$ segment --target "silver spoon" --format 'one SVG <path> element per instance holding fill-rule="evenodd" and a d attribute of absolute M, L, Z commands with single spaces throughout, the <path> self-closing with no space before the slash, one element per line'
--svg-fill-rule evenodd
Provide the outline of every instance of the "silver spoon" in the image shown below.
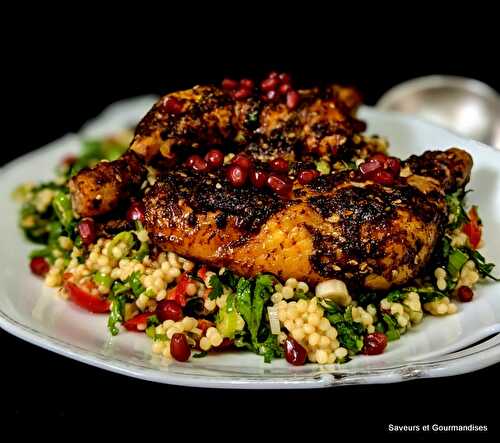
<path fill-rule="evenodd" d="M 500 96 L 496 91 L 486 84 L 474 79 L 452 76 L 433 75 L 414 79 L 400 84 L 392 88 L 383 95 L 377 103 L 377 107 L 381 109 L 401 112 L 417 116 L 452 130 L 469 138 L 477 140 L 496 147 L 500 149 Z"/>

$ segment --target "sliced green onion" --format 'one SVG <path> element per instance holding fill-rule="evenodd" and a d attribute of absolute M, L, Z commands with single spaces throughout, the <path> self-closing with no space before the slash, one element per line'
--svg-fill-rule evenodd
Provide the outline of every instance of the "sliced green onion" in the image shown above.
<path fill-rule="evenodd" d="M 447 270 L 452 277 L 457 277 L 465 263 L 469 260 L 469 256 L 460 250 L 458 249 L 453 249 L 450 253 L 448 259 Z"/>

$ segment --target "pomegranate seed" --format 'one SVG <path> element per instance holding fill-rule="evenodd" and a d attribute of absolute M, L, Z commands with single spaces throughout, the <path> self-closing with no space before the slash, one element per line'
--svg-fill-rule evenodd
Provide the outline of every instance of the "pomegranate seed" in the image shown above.
<path fill-rule="evenodd" d="M 142 203 L 140 202 L 133 202 L 129 208 L 126 215 L 126 219 L 129 221 L 139 221 L 143 222 L 144 220 L 144 213 L 145 209 Z"/>
<path fill-rule="evenodd" d="M 172 357 L 177 361 L 184 362 L 188 360 L 191 354 L 191 350 L 187 341 L 185 334 L 181 333 L 175 333 L 172 337 L 170 344 L 170 352 Z"/>
<path fill-rule="evenodd" d="M 278 79 L 279 77 L 279 76 L 278 72 L 274 71 L 271 71 L 268 75 L 267 79 Z"/>
<path fill-rule="evenodd" d="M 211 168 L 216 168 L 221 167 L 224 161 L 224 156 L 223 152 L 217 149 L 213 149 L 209 151 L 208 151 L 206 155 L 205 156 L 205 160 Z"/>
<path fill-rule="evenodd" d="M 280 85 L 278 92 L 283 95 L 288 93 L 291 89 L 291 85 L 287 83 Z"/>
<path fill-rule="evenodd" d="M 42 257 L 35 257 L 31 259 L 30 264 L 30 268 L 32 273 L 39 276 L 45 276 L 48 272 L 50 268 L 50 266 L 46 259 Z"/>
<path fill-rule="evenodd" d="M 172 96 L 168 96 L 163 102 L 163 107 L 166 112 L 172 114 L 177 114 L 181 112 L 182 112 L 182 105 L 181 101 L 176 98 Z"/>
<path fill-rule="evenodd" d="M 386 161 L 387 163 L 388 158 L 385 154 L 379 153 L 377 153 L 370 157 L 369 160 L 373 160 L 378 161 L 381 165 L 385 165 Z"/>
<path fill-rule="evenodd" d="M 400 170 L 401 168 L 399 159 L 393 157 L 389 157 L 386 162 L 385 165 L 386 169 L 388 169 L 394 177 L 395 177 L 399 176 Z"/>
<path fill-rule="evenodd" d="M 298 180 L 300 184 L 305 185 L 311 182 L 316 178 L 319 176 L 319 172 L 315 170 L 310 169 L 308 170 L 304 170 L 299 173 Z"/>
<path fill-rule="evenodd" d="M 386 335 L 380 332 L 376 332 L 365 336 L 364 341 L 363 354 L 368 355 L 375 355 L 380 354 L 383 352 L 387 345 L 388 340 Z"/>
<path fill-rule="evenodd" d="M 251 91 L 247 89 L 242 89 L 244 88 L 237 90 L 233 95 L 235 99 L 243 99 L 248 97 L 251 95 Z"/>
<path fill-rule="evenodd" d="M 375 182 L 382 185 L 389 186 L 390 186 L 394 184 L 394 178 L 392 174 L 387 171 L 383 170 L 377 170 L 370 178 Z"/>
<path fill-rule="evenodd" d="M 182 320 L 183 316 L 182 308 L 176 301 L 172 300 L 163 300 L 158 303 L 156 314 L 161 322 L 168 320 L 178 321 Z"/>
<path fill-rule="evenodd" d="M 239 85 L 238 81 L 230 78 L 224 78 L 222 82 L 222 85 L 223 89 L 228 90 L 233 90 L 237 89 Z"/>
<path fill-rule="evenodd" d="M 84 245 L 88 246 L 94 242 L 96 238 L 95 225 L 93 219 L 87 218 L 81 221 L 78 225 L 78 231 Z"/>
<path fill-rule="evenodd" d="M 294 338 L 288 337 L 285 342 L 285 357 L 288 363 L 296 366 L 300 366 L 305 364 L 307 355 L 307 352 L 303 346 L 298 343 Z"/>
<path fill-rule="evenodd" d="M 233 158 L 232 163 L 233 164 L 241 166 L 242 168 L 247 169 L 251 168 L 252 164 L 252 162 L 250 158 L 243 154 L 238 154 Z"/>
<path fill-rule="evenodd" d="M 469 287 L 465 286 L 462 286 L 458 288 L 457 295 L 460 301 L 465 302 L 470 302 L 472 299 L 474 295 L 473 291 Z"/>
<path fill-rule="evenodd" d="M 269 90 L 265 95 L 265 100 L 269 101 L 273 101 L 277 98 L 277 94 L 276 90 Z"/>
<path fill-rule="evenodd" d="M 371 174 L 378 170 L 380 170 L 383 165 L 377 160 L 371 159 L 367 161 L 366 161 L 359 166 L 359 169 L 362 174 L 366 176 Z"/>
<path fill-rule="evenodd" d="M 262 91 L 267 92 L 276 88 L 279 82 L 278 81 L 276 78 L 269 78 L 261 82 L 261 87 Z"/>
<path fill-rule="evenodd" d="M 240 80 L 240 86 L 242 89 L 251 90 L 253 89 L 254 85 L 254 81 L 250 79 L 245 78 Z"/>
<path fill-rule="evenodd" d="M 236 164 L 234 164 L 228 167 L 227 173 L 227 177 L 231 184 L 235 187 L 242 187 L 245 183 L 247 179 L 248 174 L 248 170 Z"/>
<path fill-rule="evenodd" d="M 287 173 L 289 168 L 289 162 L 284 159 L 280 157 L 277 158 L 269 162 L 270 168 L 274 171 L 280 173 Z"/>
<path fill-rule="evenodd" d="M 289 74 L 285 73 L 280 73 L 278 77 L 280 81 L 284 84 L 290 84 L 291 82 L 291 78 Z"/>
<path fill-rule="evenodd" d="M 189 167 L 198 172 L 204 172 L 208 170 L 208 164 L 201 156 L 197 155 L 192 155 L 187 159 L 186 163 Z"/>
<path fill-rule="evenodd" d="M 250 173 L 250 180 L 254 187 L 259 188 L 259 189 L 265 186 L 267 179 L 267 175 L 264 171 L 258 170 L 251 170 Z"/>
<path fill-rule="evenodd" d="M 300 97 L 298 93 L 294 90 L 290 90 L 287 94 L 286 104 L 289 109 L 295 109 L 299 102 Z"/>
<path fill-rule="evenodd" d="M 293 185 L 291 181 L 287 178 L 271 173 L 267 179 L 267 183 L 268 187 L 278 194 L 282 196 L 287 196 L 291 192 Z"/>

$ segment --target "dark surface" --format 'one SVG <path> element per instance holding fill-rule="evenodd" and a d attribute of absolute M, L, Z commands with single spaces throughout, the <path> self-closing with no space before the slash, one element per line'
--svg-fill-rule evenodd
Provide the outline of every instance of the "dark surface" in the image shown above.
<path fill-rule="evenodd" d="M 84 122 L 98 114 L 106 105 L 122 98 L 148 93 L 160 93 L 205 82 L 218 81 L 225 75 L 240 76 L 262 75 L 272 68 L 291 71 L 297 82 L 340 81 L 356 84 L 362 91 L 368 104 L 374 104 L 379 96 L 392 85 L 419 75 L 445 73 L 479 78 L 500 90 L 500 74 L 486 55 L 493 34 L 486 25 L 478 36 L 469 28 L 442 28 L 440 33 L 420 31 L 435 30 L 436 23 L 427 21 L 418 31 L 372 23 L 360 37 L 359 27 L 348 33 L 335 28 L 318 28 L 308 41 L 283 44 L 278 35 L 266 34 L 262 40 L 246 38 L 214 25 L 202 35 L 193 35 L 188 47 L 182 32 L 168 27 L 142 41 L 121 28 L 98 22 L 75 28 L 71 26 L 37 29 L 25 40 L 17 40 L 6 48 L 7 79 L 2 83 L 9 96 L 2 105 L 8 112 L 3 122 L 3 163 L 72 131 L 77 131 Z M 0 420 L 13 415 L 25 419 L 36 416 L 63 418 L 91 417 L 99 413 L 111 427 L 113 415 L 123 417 L 124 411 L 135 411 L 130 426 L 151 428 L 151 417 L 157 416 L 157 405 L 163 405 L 163 416 L 187 422 L 201 414 L 214 413 L 223 422 L 241 423 L 241 432 L 271 423 L 275 430 L 291 432 L 312 426 L 325 426 L 324 438 L 333 439 L 336 432 L 344 431 L 354 436 L 361 432 L 384 433 L 388 423 L 410 424 L 461 423 L 488 424 L 491 431 L 498 430 L 498 422 L 489 417 L 489 398 L 497 399 L 500 364 L 471 374 L 443 379 L 413 381 L 398 385 L 362 386 L 316 391 L 249 392 L 196 389 L 159 385 L 114 374 L 79 363 L 38 348 L 0 331 L 2 390 L 1 408 L 6 412 Z M 323 434 L 311 428 L 311 440 Z M 217 429 L 220 438 L 231 437 Z M 359 41 L 351 39 L 353 33 L 359 34 Z M 382 35 L 379 27 L 387 29 Z"/>

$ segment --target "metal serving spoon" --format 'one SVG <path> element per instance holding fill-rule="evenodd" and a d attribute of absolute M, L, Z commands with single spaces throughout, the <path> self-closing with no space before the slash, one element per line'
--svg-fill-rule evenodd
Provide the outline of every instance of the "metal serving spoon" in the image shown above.
<path fill-rule="evenodd" d="M 377 107 L 381 109 L 401 112 L 415 115 L 452 130 L 469 138 L 477 140 L 496 147 L 500 150 L 500 96 L 496 91 L 484 83 L 476 80 L 462 77 L 436 75 L 417 78 L 400 84 L 392 88 L 383 95 L 377 103 Z"/>

